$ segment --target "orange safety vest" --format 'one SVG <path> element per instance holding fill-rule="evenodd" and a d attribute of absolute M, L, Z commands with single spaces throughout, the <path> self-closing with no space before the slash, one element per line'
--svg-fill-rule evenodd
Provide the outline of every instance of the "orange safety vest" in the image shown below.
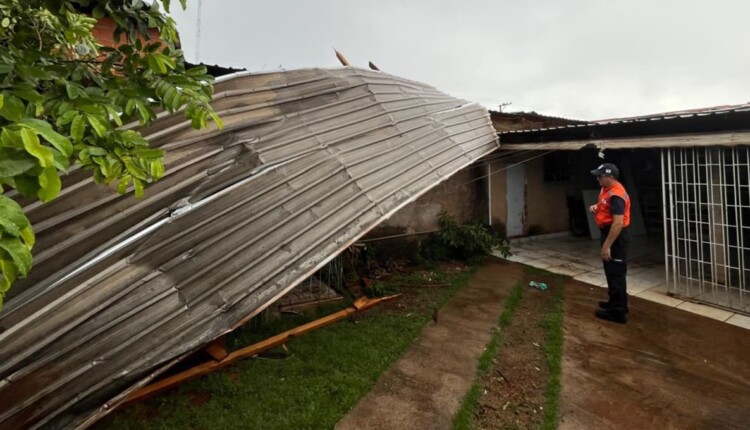
<path fill-rule="evenodd" d="M 599 199 L 595 216 L 595 221 L 598 227 L 601 228 L 611 225 L 613 222 L 613 217 L 610 211 L 610 200 L 611 196 L 617 196 L 623 199 L 625 203 L 625 209 L 623 219 L 623 227 L 629 226 L 630 222 L 630 210 L 631 202 L 629 196 L 621 183 L 617 182 L 614 185 L 608 188 L 602 188 L 600 192 Z"/>

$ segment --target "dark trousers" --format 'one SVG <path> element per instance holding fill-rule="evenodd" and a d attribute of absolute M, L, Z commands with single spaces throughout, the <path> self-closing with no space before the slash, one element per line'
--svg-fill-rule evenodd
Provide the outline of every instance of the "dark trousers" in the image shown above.
<path fill-rule="evenodd" d="M 627 312 L 628 306 L 627 285 L 626 280 L 628 251 L 630 243 L 630 235 L 628 229 L 624 227 L 611 247 L 611 255 L 612 259 L 609 261 L 603 261 L 603 266 L 607 281 L 609 297 L 610 308 Z M 601 244 L 603 245 L 611 228 L 607 226 L 601 229 Z"/>

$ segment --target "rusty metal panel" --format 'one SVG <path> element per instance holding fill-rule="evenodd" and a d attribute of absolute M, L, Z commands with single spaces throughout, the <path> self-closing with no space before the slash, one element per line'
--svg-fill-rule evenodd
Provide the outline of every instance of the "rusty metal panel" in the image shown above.
<path fill-rule="evenodd" d="M 429 86 L 379 72 L 348 67 L 336 69 L 308 69 L 255 75 L 242 72 L 218 83 L 213 105 L 224 120 L 225 129 L 193 130 L 181 115 L 163 115 L 143 133 L 158 147 L 166 149 L 167 174 L 139 200 L 93 183 L 86 172 L 74 171 L 65 179 L 61 197 L 47 205 L 25 202 L 39 235 L 33 274 L 18 284 L 0 316 L 0 428 L 72 428 L 89 424 L 117 404 L 123 394 L 148 381 L 158 370 L 238 326 L 276 300 L 388 216 L 446 178 L 499 147 L 485 108 L 448 96 Z"/>

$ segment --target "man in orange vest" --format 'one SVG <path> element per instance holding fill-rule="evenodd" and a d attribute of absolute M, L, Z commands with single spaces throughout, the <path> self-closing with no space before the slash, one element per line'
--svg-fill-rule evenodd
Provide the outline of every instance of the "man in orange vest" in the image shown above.
<path fill-rule="evenodd" d="M 588 208 L 595 216 L 595 221 L 601 232 L 601 256 L 607 281 L 609 297 L 608 301 L 599 303 L 600 309 L 596 309 L 596 317 L 623 324 L 627 323 L 628 303 L 626 282 L 627 266 L 627 257 L 630 240 L 628 229 L 630 222 L 630 199 L 623 185 L 618 181 L 619 171 L 615 164 L 605 163 L 590 172 L 597 177 L 601 189 L 598 202 Z"/>

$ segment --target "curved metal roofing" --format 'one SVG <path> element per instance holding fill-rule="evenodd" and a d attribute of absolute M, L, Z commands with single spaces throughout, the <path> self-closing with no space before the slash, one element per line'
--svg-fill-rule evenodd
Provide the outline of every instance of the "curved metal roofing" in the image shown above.
<path fill-rule="evenodd" d="M 219 81 L 213 104 L 226 128 L 195 131 L 181 115 L 163 115 L 142 133 L 155 145 L 166 150 L 167 174 L 139 200 L 93 183 L 88 172 L 74 171 L 65 179 L 61 197 L 49 204 L 25 203 L 38 235 L 34 268 L 29 278 L 13 288 L 18 293 L 7 302 L 0 318 L 0 428 L 69 428 L 89 424 L 119 402 L 127 392 L 144 383 L 179 358 L 247 321 L 391 214 L 454 173 L 497 148 L 497 138 L 484 107 L 448 96 L 429 86 L 379 72 L 347 67 L 329 70 L 311 69 L 253 75 L 244 72 Z"/>

